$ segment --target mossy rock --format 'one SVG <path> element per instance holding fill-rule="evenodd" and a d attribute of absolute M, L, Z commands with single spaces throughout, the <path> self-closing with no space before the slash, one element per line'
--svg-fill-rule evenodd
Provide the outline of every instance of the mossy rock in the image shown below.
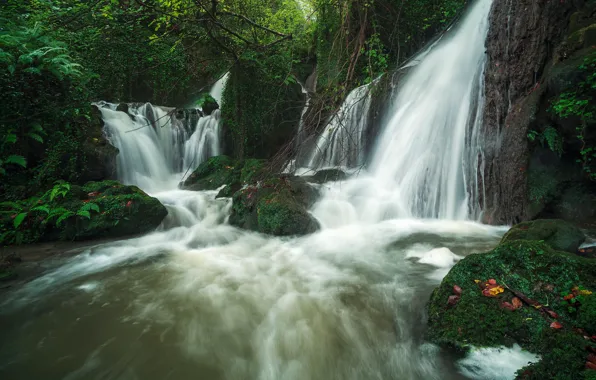
<path fill-rule="evenodd" d="M 229 220 L 231 224 L 246 229 L 278 236 L 286 236 L 305 235 L 317 231 L 320 227 L 315 218 L 308 213 L 308 208 L 316 200 L 317 192 L 302 179 L 297 177 L 274 176 L 265 180 L 261 183 L 246 187 L 235 193 L 233 197 L 232 213 Z"/>
<path fill-rule="evenodd" d="M 230 185 L 241 180 L 241 169 L 239 161 L 227 156 L 221 155 L 212 157 L 198 166 L 198 167 L 184 182 L 180 184 L 180 189 L 200 191 L 201 190 L 214 190 L 226 185 Z"/>
<path fill-rule="evenodd" d="M 92 218 L 83 220 L 75 219 L 69 221 L 62 232 L 65 238 L 76 240 L 93 239 L 101 237 L 117 237 L 147 233 L 156 229 L 161 223 L 168 213 L 164 205 L 157 199 L 148 195 L 136 186 L 126 186 L 116 181 L 104 181 L 100 182 L 90 182 L 81 187 L 80 195 L 85 194 L 85 199 L 71 198 L 72 204 L 68 205 L 75 210 L 91 201 L 99 206 L 100 212 L 92 214 Z M 77 189 L 70 190 L 75 195 Z M 69 201 L 68 197 L 65 201 Z"/>
<path fill-rule="evenodd" d="M 501 242 L 508 242 L 516 240 L 530 240 L 543 241 L 553 249 L 572 253 L 576 253 L 579 247 L 585 240 L 585 234 L 579 228 L 568 222 L 556 219 L 542 219 L 520 223 L 511 228 L 504 236 Z"/>
<path fill-rule="evenodd" d="M 432 294 L 428 308 L 429 320 L 428 334 L 431 341 L 443 346 L 454 347 L 465 350 L 470 346 L 485 347 L 511 346 L 516 343 L 525 349 L 542 356 L 542 361 L 518 371 L 518 378 L 531 379 L 581 379 L 585 375 L 584 366 L 588 353 L 585 349 L 586 345 L 596 346 L 576 332 L 575 328 L 584 329 L 587 334 L 594 334 L 593 325 L 588 320 L 596 311 L 593 298 L 596 294 L 587 295 L 584 299 L 590 299 L 578 309 L 563 299 L 576 286 L 596 292 L 596 261 L 568 253 L 554 250 L 546 242 L 523 240 L 505 241 L 488 253 L 469 255 L 454 266 L 439 286 Z M 557 329 L 549 327 L 556 320 L 540 309 L 524 303 L 521 308 L 513 310 L 503 307 L 503 302 L 513 303 L 512 299 L 520 293 L 555 312 L 563 328 Z M 493 297 L 483 296 L 482 284 L 493 278 L 505 291 Z M 448 302 L 450 296 L 454 295 L 454 284 L 462 289 L 460 298 L 454 305 Z"/>
<path fill-rule="evenodd" d="M 206 95 L 203 99 L 201 106 L 202 110 L 203 111 L 205 115 L 210 115 L 216 110 L 220 108 L 219 104 L 217 102 L 212 96 L 208 95 Z"/>
<path fill-rule="evenodd" d="M 179 186 L 183 189 L 192 190 L 213 190 L 226 186 L 218 193 L 217 197 L 230 197 L 244 185 L 255 182 L 258 180 L 267 177 L 266 160 L 256 159 L 236 160 L 226 156 L 214 156 L 203 163 Z"/>
<path fill-rule="evenodd" d="M 325 169 L 323 170 L 317 171 L 314 175 L 306 178 L 308 181 L 316 183 L 323 183 L 333 181 L 340 181 L 345 180 L 349 177 L 345 172 L 340 169 Z"/>
<path fill-rule="evenodd" d="M 28 213 L 21 225 L 15 232 L 19 234 L 19 239 L 14 239 L 9 243 L 30 243 L 61 240 L 84 240 L 100 238 L 112 238 L 145 233 L 155 230 L 161 223 L 168 212 L 158 199 L 151 197 L 136 186 L 126 186 L 116 181 L 89 182 L 82 186 L 72 185 L 65 197 L 58 197 L 47 203 L 43 201 L 36 202 L 37 197 L 18 202 Z M 49 210 L 63 210 L 59 215 L 68 215 L 62 221 L 59 216 L 47 221 L 48 213 L 40 210 L 33 211 L 32 207 L 40 205 Z M 4 213 L 0 221 L 0 231 L 6 231 L 14 230 L 12 217 Z M 88 217 L 76 214 L 86 205 L 96 205 L 88 210 Z"/>

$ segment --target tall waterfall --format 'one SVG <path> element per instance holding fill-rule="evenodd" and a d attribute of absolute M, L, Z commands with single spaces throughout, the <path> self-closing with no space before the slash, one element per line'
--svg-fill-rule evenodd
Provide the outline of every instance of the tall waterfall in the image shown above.
<path fill-rule="evenodd" d="M 331 189 L 320 203 L 319 216 L 331 224 L 338 223 L 337 213 L 348 221 L 376 221 L 393 218 L 414 217 L 421 218 L 464 219 L 477 216 L 480 208 L 476 203 L 478 189 L 476 185 L 477 168 L 481 163 L 483 154 L 479 139 L 484 98 L 483 91 L 483 76 L 486 59 L 484 46 L 488 31 L 488 19 L 492 0 L 478 0 L 459 26 L 422 56 L 399 87 L 393 105 L 376 143 L 368 173 L 341 186 L 341 190 Z M 346 156 L 352 153 L 345 146 L 342 151 Z M 338 145 L 340 140 L 336 134 Z"/>

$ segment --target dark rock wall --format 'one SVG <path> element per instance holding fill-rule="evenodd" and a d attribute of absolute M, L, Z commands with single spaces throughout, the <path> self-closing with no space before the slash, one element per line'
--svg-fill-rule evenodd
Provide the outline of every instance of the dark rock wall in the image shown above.
<path fill-rule="evenodd" d="M 484 116 L 484 124 L 486 141 L 484 179 L 486 198 L 482 200 L 485 206 L 485 222 L 496 224 L 517 222 L 529 218 L 526 173 L 529 159 L 528 130 L 535 119 L 545 96 L 544 73 L 553 63 L 552 58 L 556 47 L 561 41 L 568 28 L 569 20 L 572 13 L 582 2 L 566 0 L 495 0 L 492 11 L 487 46 L 488 61 L 485 76 L 486 102 Z"/>

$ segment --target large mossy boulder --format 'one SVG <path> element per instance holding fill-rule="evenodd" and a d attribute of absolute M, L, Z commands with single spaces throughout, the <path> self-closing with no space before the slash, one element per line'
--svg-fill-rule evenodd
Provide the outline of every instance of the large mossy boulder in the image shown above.
<path fill-rule="evenodd" d="M 596 260 L 584 258 L 570 253 L 554 250 L 547 242 L 538 241 L 505 239 L 499 246 L 487 253 L 469 255 L 454 266 L 439 286 L 432 294 L 428 308 L 429 327 L 428 334 L 431 341 L 445 347 L 466 350 L 471 347 L 493 347 L 519 345 L 523 348 L 542 357 L 541 361 L 521 369 L 516 378 L 523 379 L 583 379 L 592 374 L 585 367 L 590 350 L 596 349 L 596 340 L 589 338 L 596 334 L 596 293 Z"/>
<path fill-rule="evenodd" d="M 320 227 L 315 218 L 308 212 L 308 208 L 315 202 L 318 192 L 301 178 L 290 176 L 273 176 L 260 183 L 245 187 L 234 194 L 232 213 L 229 220 L 231 224 L 241 228 L 278 236 L 284 236 L 305 235 L 317 231 Z"/>
<path fill-rule="evenodd" d="M 67 197 L 64 202 L 68 208 L 74 210 L 78 209 L 88 202 L 93 202 L 99 206 L 100 211 L 92 215 L 90 219 L 68 223 L 63 232 L 67 238 L 76 240 L 93 239 L 101 237 L 116 237 L 146 233 L 155 230 L 161 223 L 168 213 L 164 205 L 157 199 L 148 195 L 136 186 L 127 186 L 115 181 L 90 182 L 79 188 L 73 189 L 71 197 Z"/>
<path fill-rule="evenodd" d="M 15 244 L 62 240 L 84 240 L 102 238 L 113 238 L 150 232 L 156 229 L 168 213 L 167 209 L 155 198 L 151 197 L 136 186 L 126 186 L 116 181 L 89 182 L 82 186 L 69 185 L 68 190 L 63 193 L 52 194 L 51 190 L 44 195 L 16 202 L 2 204 L 2 213 L 0 213 L 0 229 L 3 244 Z M 22 221 L 15 227 L 15 219 L 20 218 L 19 215 L 23 215 Z"/>
<path fill-rule="evenodd" d="M 501 242 L 509 242 L 517 240 L 528 240 L 543 241 L 553 249 L 572 253 L 576 253 L 579 247 L 586 239 L 585 235 L 579 228 L 568 222 L 562 220 L 552 219 L 542 219 L 521 223 L 514 226 L 504 235 Z"/>
<path fill-rule="evenodd" d="M 314 232 L 320 228 L 319 224 L 313 216 L 308 212 L 308 208 L 316 201 L 319 192 L 302 178 L 294 176 L 271 174 L 267 167 L 267 161 L 262 159 L 254 159 L 236 160 L 226 156 L 217 156 L 209 159 L 203 163 L 179 186 L 183 189 L 192 190 L 213 190 L 221 188 L 216 197 L 230 197 L 233 201 L 232 212 L 229 219 L 230 224 L 245 229 L 278 236 L 285 236 L 304 235 Z"/>

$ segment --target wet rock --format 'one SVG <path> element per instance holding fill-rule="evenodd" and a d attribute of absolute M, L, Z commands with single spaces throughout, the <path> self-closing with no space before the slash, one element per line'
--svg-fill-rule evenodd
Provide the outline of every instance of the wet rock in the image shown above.
<path fill-rule="evenodd" d="M 526 179 L 529 153 L 528 132 L 536 118 L 544 98 L 543 73 L 551 64 L 553 51 L 552 46 L 562 42 L 571 15 L 575 8 L 572 1 L 564 1 L 522 0 L 518 1 L 499 1 L 494 3 L 490 19 L 490 28 L 487 40 L 487 51 L 488 59 L 485 74 L 485 91 L 486 97 L 484 114 L 485 138 L 485 173 L 480 180 L 485 182 L 486 192 L 487 222 L 498 224 L 516 222 L 528 219 L 528 191 Z"/>
<path fill-rule="evenodd" d="M 215 190 L 225 185 L 217 197 L 230 197 L 245 184 L 251 183 L 263 178 L 267 175 L 266 164 L 266 160 L 256 159 L 236 160 L 228 156 L 223 155 L 210 158 L 204 162 L 183 182 L 179 185 L 182 189 L 199 191 L 200 190 Z"/>
<path fill-rule="evenodd" d="M 236 182 L 240 181 L 241 172 L 241 168 L 238 161 L 228 156 L 222 155 L 209 158 L 199 166 L 185 181 L 180 184 L 180 189 L 191 190 L 214 190 L 226 185 L 230 185 Z"/>
<path fill-rule="evenodd" d="M 576 253 L 580 245 L 584 242 L 586 238 L 584 234 L 579 228 L 568 222 L 562 220 L 550 219 L 543 219 L 521 223 L 514 226 L 508 231 L 502 239 L 501 243 L 519 240 L 530 240 L 543 241 L 555 250 L 572 253 Z"/>
<path fill-rule="evenodd" d="M 491 252 L 469 255 L 454 266 L 438 288 L 432 294 L 428 308 L 429 320 L 428 336 L 431 341 L 445 347 L 455 347 L 465 351 L 472 347 L 497 347 L 518 344 L 524 349 L 542 356 L 542 361 L 526 367 L 518 372 L 518 379 L 584 378 L 587 347 L 596 347 L 596 343 L 591 338 L 596 332 L 592 319 L 596 321 L 596 261 L 553 249 L 548 243 L 539 241 L 506 239 Z M 492 296 L 483 295 L 483 286 L 493 280 L 493 286 L 502 288 Z M 462 289 L 457 303 L 452 302 L 454 284 Z"/>
<path fill-rule="evenodd" d="M 113 238 L 150 232 L 156 229 L 168 213 L 166 208 L 155 198 L 151 197 L 135 186 L 126 186 L 116 181 L 89 182 L 82 186 L 72 185 L 64 197 L 58 196 L 51 200 L 46 197 L 42 199 L 32 198 L 16 202 L 21 210 L 17 212 L 27 214 L 18 228 L 14 228 L 12 215 L 8 214 L 0 217 L 0 230 L 9 232 L 3 244 L 26 243 L 63 240 L 86 240 L 102 238 Z M 43 209 L 35 209 L 38 205 Z"/>
<path fill-rule="evenodd" d="M 323 169 L 325 170 L 320 170 L 316 172 L 313 176 L 305 177 L 307 181 L 321 184 L 321 183 L 333 181 L 340 181 L 345 180 L 350 176 L 346 173 L 340 169 Z"/>
<path fill-rule="evenodd" d="M 209 95 L 205 97 L 201 105 L 201 107 L 205 115 L 210 115 L 216 110 L 220 108 L 219 104 L 217 102 L 214 98 Z"/>
<path fill-rule="evenodd" d="M 229 220 L 231 224 L 246 229 L 268 234 L 279 236 L 305 235 L 317 231 L 320 227 L 315 218 L 308 212 L 308 208 L 315 202 L 318 194 L 316 190 L 300 177 L 288 176 L 272 176 L 262 182 L 245 187 L 234 194 L 232 213 Z"/>

